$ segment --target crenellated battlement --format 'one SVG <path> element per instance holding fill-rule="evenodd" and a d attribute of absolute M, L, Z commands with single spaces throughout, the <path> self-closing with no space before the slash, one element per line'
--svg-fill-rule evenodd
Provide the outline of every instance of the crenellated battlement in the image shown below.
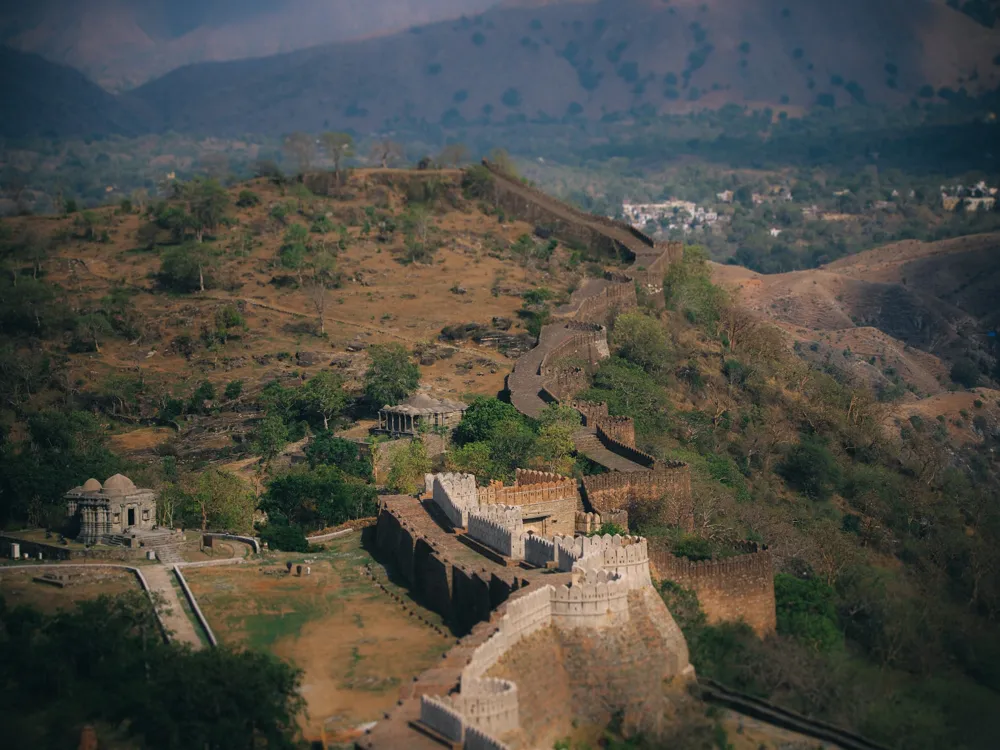
<path fill-rule="evenodd" d="M 524 486 L 542 484 L 553 484 L 560 483 L 571 482 L 574 481 L 557 473 L 526 469 L 517 468 L 515 471 L 515 485 L 520 486 Z"/>
<path fill-rule="evenodd" d="M 773 632 L 776 626 L 774 586 L 774 571 L 772 554 L 766 546 L 751 542 L 746 542 L 739 545 L 745 554 L 726 558 L 698 561 L 677 557 L 665 549 L 654 549 L 650 555 L 653 568 L 659 577 L 695 591 L 710 622 L 744 620 L 761 635 Z"/>
<path fill-rule="evenodd" d="M 630 417 L 621 417 L 605 416 L 596 420 L 596 429 L 599 437 L 606 445 L 610 443 L 627 447 L 646 458 L 653 459 L 635 448 L 635 431 L 634 420 Z"/>
<path fill-rule="evenodd" d="M 602 513 L 623 509 L 629 510 L 639 505 L 665 498 L 666 504 L 664 521 L 688 530 L 693 529 L 693 501 L 690 482 L 690 468 L 684 462 L 655 462 L 653 470 L 638 472 L 611 472 L 583 477 L 584 493 L 588 503 L 596 511 Z"/>
<path fill-rule="evenodd" d="M 604 514 L 591 512 L 577 511 L 575 519 L 575 530 L 576 534 L 588 535 L 599 530 L 606 524 L 613 524 L 620 527 L 626 531 L 628 528 L 628 516 L 627 511 L 622 510 L 605 512 Z"/>

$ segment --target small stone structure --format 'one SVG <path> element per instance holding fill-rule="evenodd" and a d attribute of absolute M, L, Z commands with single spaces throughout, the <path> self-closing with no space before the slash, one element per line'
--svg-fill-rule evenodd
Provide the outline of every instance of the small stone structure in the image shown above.
<path fill-rule="evenodd" d="M 156 502 L 157 494 L 154 490 L 138 488 L 128 477 L 117 473 L 102 484 L 96 479 L 90 478 L 81 486 L 72 489 L 65 495 L 68 517 L 77 519 L 79 523 L 78 540 L 87 544 L 110 543 L 116 535 L 122 535 L 134 531 L 152 530 L 156 523 Z"/>
<path fill-rule="evenodd" d="M 421 393 L 413 396 L 406 401 L 395 406 L 384 406 L 379 412 L 379 423 L 372 432 L 397 436 L 418 436 L 422 429 L 446 428 L 450 431 L 458 425 L 468 404 L 444 399 L 436 399 Z"/>

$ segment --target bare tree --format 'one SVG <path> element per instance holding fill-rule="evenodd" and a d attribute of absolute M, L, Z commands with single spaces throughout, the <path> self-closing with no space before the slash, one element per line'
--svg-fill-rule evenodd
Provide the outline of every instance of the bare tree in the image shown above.
<path fill-rule="evenodd" d="M 326 132 L 321 135 L 320 139 L 324 149 L 333 163 L 337 184 L 340 185 L 340 172 L 343 161 L 348 158 L 354 156 L 354 146 L 353 139 L 349 134 L 341 132 Z"/>
<path fill-rule="evenodd" d="M 337 277 L 335 258 L 335 253 L 326 241 L 320 241 L 313 247 L 313 257 L 310 270 L 311 271 L 306 288 L 306 293 L 317 314 L 320 334 L 325 336 L 325 312 L 328 296 L 328 291 L 336 285 Z"/>
<path fill-rule="evenodd" d="M 388 168 L 391 163 L 394 163 L 402 159 L 404 155 L 404 149 L 402 145 L 389 139 L 384 139 L 377 142 L 372 146 L 371 153 L 371 158 L 379 162 L 382 168 Z"/>
<path fill-rule="evenodd" d="M 448 145 L 443 149 L 438 157 L 438 163 L 445 165 L 449 165 L 457 167 L 468 160 L 468 150 L 464 144 L 460 143 L 453 143 Z"/>
<path fill-rule="evenodd" d="M 296 161 L 300 173 L 306 172 L 310 169 L 315 153 L 316 148 L 315 139 L 308 134 L 301 132 L 294 132 L 285 137 L 284 142 L 284 148 L 290 157 Z"/>

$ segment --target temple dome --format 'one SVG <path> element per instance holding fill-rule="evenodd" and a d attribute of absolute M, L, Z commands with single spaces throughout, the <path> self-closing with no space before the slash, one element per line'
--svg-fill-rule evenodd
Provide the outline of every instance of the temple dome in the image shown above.
<path fill-rule="evenodd" d="M 103 490 L 105 494 L 110 494 L 121 495 L 130 493 L 136 490 L 135 484 L 127 477 L 121 474 L 116 474 L 105 481 Z"/>
<path fill-rule="evenodd" d="M 77 489 L 83 492 L 99 492 L 102 490 L 102 486 L 100 482 L 93 478 L 89 478 L 83 485 Z"/>

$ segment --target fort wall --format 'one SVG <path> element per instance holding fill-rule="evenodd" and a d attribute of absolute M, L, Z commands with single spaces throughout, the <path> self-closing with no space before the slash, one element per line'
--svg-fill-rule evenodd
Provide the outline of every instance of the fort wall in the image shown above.
<path fill-rule="evenodd" d="M 470 514 L 468 521 L 468 536 L 486 545 L 513 560 L 519 560 L 524 559 L 525 549 L 525 536 L 519 510 L 515 508 L 513 512 L 517 514 L 517 526 L 507 526 L 488 516 L 475 513 Z"/>
<path fill-rule="evenodd" d="M 446 473 L 445 474 L 425 475 L 425 491 L 429 488 L 433 500 L 453 525 L 457 527 L 466 527 L 469 513 L 478 508 L 478 492 L 475 476 L 470 474 Z"/>
<path fill-rule="evenodd" d="M 423 723 L 444 737 L 458 743 L 464 742 L 465 734 L 465 722 L 461 714 L 443 699 L 433 696 L 421 695 L 420 718 Z"/>
<path fill-rule="evenodd" d="M 605 445 L 611 444 L 623 446 L 627 448 L 635 449 L 635 433 L 634 420 L 629 417 L 616 417 L 606 416 L 596 420 L 596 427 L 598 436 Z M 635 451 L 643 456 L 643 466 L 648 457 L 643 453 Z"/>
<path fill-rule="evenodd" d="M 693 529 L 693 501 L 691 491 L 689 466 L 681 462 L 657 462 L 652 471 L 636 472 L 611 472 L 583 477 L 584 494 L 589 505 L 597 512 L 604 513 L 622 509 L 632 512 L 637 506 L 665 498 L 664 521 L 689 531 Z"/>
<path fill-rule="evenodd" d="M 620 510 L 618 511 L 609 511 L 602 514 L 600 513 L 577 511 L 575 529 L 576 534 L 590 534 L 599 530 L 606 524 L 613 524 L 627 531 L 628 529 L 628 516 L 627 511 Z"/>
<path fill-rule="evenodd" d="M 472 570 L 450 559 L 445 551 L 422 529 L 410 522 L 395 503 L 384 501 L 378 517 L 375 542 L 380 558 L 389 562 L 406 582 L 416 597 L 430 609 L 438 613 L 459 632 L 466 631 L 478 622 L 489 619 L 490 613 L 523 584 L 515 572 Z M 417 507 L 431 526 L 433 522 L 422 508 Z M 404 498 L 407 503 L 417 503 L 411 498 Z"/>
<path fill-rule="evenodd" d="M 556 556 L 555 542 L 535 535 L 528 535 L 524 541 L 525 551 L 524 560 L 535 567 L 541 568 L 545 568 L 548 563 L 555 562 Z"/>
<path fill-rule="evenodd" d="M 651 554 L 651 561 L 658 577 L 695 591 L 710 623 L 744 620 L 762 637 L 776 630 L 776 609 L 774 589 L 774 572 L 772 555 L 768 547 L 746 542 L 743 546 L 746 554 L 734 557 L 697 562 L 675 556 L 667 549 L 654 549 Z"/>
<path fill-rule="evenodd" d="M 626 444 L 613 435 L 619 428 L 613 425 L 610 432 L 605 429 L 605 423 L 603 419 L 596 427 L 597 435 L 602 444 L 611 452 L 643 467 L 652 470 L 656 464 L 656 459 L 634 447 L 634 426 L 632 427 L 633 445 Z"/>
<path fill-rule="evenodd" d="M 594 425 L 602 419 L 608 417 L 608 405 L 604 402 L 595 402 L 579 400 L 569 400 L 568 405 L 576 410 L 582 415 L 584 425 L 589 426 Z"/>
<path fill-rule="evenodd" d="M 543 358 L 540 367 L 540 374 L 544 377 L 549 377 L 566 368 L 565 360 L 578 360 L 592 366 L 611 355 L 607 339 L 607 330 L 602 326 L 592 330 L 583 330 L 573 335 L 565 341 L 549 350 Z"/>

